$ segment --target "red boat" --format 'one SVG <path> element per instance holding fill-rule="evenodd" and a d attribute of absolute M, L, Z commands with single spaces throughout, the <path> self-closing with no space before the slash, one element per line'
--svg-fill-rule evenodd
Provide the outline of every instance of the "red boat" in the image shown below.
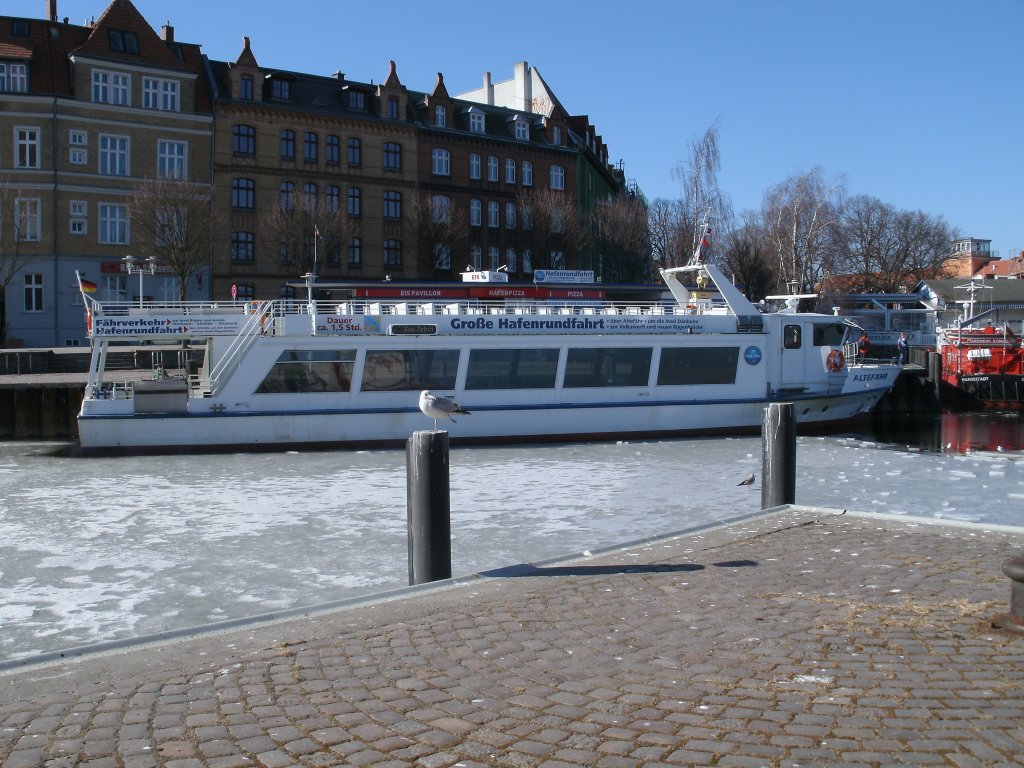
<path fill-rule="evenodd" d="M 1024 410 L 1024 349 L 1021 337 L 1004 325 L 987 324 L 983 327 L 960 327 L 943 329 L 939 333 L 939 350 L 941 354 L 944 398 L 950 400 L 952 404 L 965 407 L 1005 410 Z"/>

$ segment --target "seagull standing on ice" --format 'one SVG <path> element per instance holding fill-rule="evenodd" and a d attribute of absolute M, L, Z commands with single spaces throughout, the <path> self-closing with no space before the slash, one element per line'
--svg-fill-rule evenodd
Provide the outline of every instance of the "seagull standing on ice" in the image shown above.
<path fill-rule="evenodd" d="M 427 416 L 434 419 L 435 430 L 437 427 L 437 419 L 442 418 L 448 418 L 455 422 L 452 414 L 470 415 L 470 411 L 464 409 L 455 401 L 446 397 L 432 394 L 429 390 L 422 390 L 419 399 L 419 409 Z"/>

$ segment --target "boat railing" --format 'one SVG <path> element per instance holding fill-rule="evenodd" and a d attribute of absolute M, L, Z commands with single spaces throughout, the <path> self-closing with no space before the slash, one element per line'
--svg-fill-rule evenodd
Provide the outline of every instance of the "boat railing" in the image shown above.
<path fill-rule="evenodd" d="M 240 363 L 256 340 L 266 333 L 268 325 L 273 322 L 274 316 L 275 302 L 264 301 L 262 302 L 249 302 L 246 307 L 246 319 L 239 331 L 215 366 L 210 372 L 208 385 L 204 387 L 201 381 L 193 383 L 197 389 L 208 389 L 210 394 L 214 394 L 238 367 Z"/>
<path fill-rule="evenodd" d="M 685 307 L 672 302 L 625 302 L 610 304 L 605 302 L 583 301 L 476 301 L 368 301 L 355 300 L 340 303 L 321 301 L 315 302 L 316 313 L 345 316 L 362 314 L 381 315 L 623 315 L 682 315 L 721 314 L 728 310 L 724 303 L 704 302 Z"/>

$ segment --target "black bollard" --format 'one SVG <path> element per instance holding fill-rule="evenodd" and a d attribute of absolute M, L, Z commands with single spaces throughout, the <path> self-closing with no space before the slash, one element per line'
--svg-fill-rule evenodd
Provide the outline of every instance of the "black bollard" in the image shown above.
<path fill-rule="evenodd" d="M 1011 580 L 1010 612 L 997 617 L 992 625 L 1017 632 L 1024 632 L 1024 551 L 1020 554 L 1009 558 L 1002 564 L 1002 572 Z"/>
<path fill-rule="evenodd" d="M 439 430 L 414 432 L 407 444 L 407 499 L 408 521 L 409 585 L 415 585 L 451 577 L 449 454 L 448 432 Z"/>
<path fill-rule="evenodd" d="M 796 467 L 796 430 L 795 409 L 793 403 L 770 403 L 764 412 L 762 431 L 762 485 L 761 508 L 766 509 L 782 505 L 795 503 Z"/>
<path fill-rule="evenodd" d="M 942 373 L 943 365 L 941 352 L 929 352 L 927 356 L 927 381 L 933 386 L 933 404 L 936 412 L 941 411 L 942 393 Z"/>

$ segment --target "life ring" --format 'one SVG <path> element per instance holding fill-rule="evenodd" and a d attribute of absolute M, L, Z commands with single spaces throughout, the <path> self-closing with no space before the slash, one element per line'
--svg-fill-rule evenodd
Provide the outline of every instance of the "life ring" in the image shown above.
<path fill-rule="evenodd" d="M 826 361 L 826 365 L 829 371 L 837 372 L 843 369 L 845 361 L 843 353 L 838 350 L 834 350 L 829 353 Z"/>

